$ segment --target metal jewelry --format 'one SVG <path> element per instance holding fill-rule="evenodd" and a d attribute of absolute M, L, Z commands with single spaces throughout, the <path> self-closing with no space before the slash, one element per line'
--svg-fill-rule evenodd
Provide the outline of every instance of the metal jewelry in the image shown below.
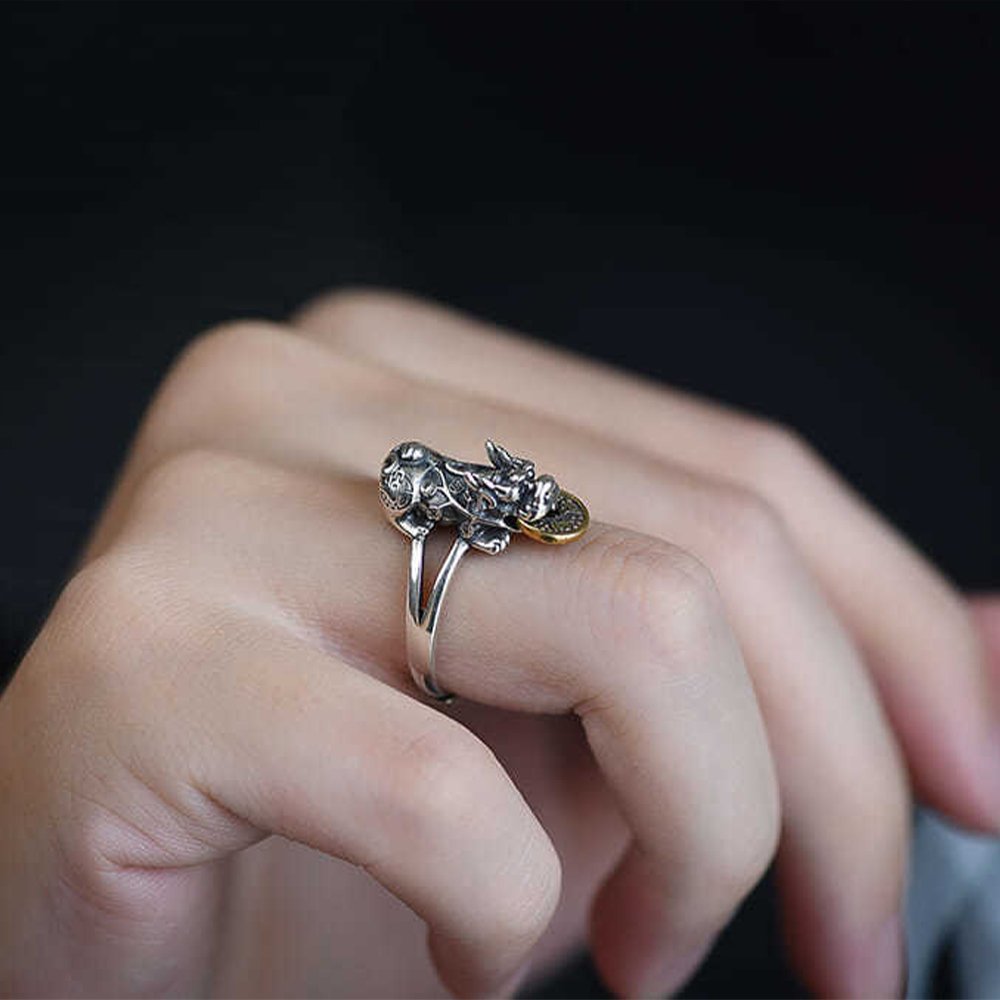
<path fill-rule="evenodd" d="M 532 460 L 515 456 L 489 439 L 485 445 L 489 466 L 452 459 L 418 442 L 403 442 L 392 449 L 384 460 L 379 477 L 379 495 L 384 511 L 392 523 L 411 540 L 406 613 L 406 644 L 408 665 L 414 682 L 428 696 L 447 703 L 455 697 L 437 684 L 434 666 L 436 629 L 447 588 L 461 559 L 470 548 L 492 555 L 505 551 L 514 532 L 547 544 L 565 544 L 582 536 L 589 525 L 589 512 L 581 499 L 561 488 L 550 475 L 536 475 Z M 425 604 L 423 600 L 424 542 L 437 525 L 455 525 L 458 533 L 439 571 Z"/>

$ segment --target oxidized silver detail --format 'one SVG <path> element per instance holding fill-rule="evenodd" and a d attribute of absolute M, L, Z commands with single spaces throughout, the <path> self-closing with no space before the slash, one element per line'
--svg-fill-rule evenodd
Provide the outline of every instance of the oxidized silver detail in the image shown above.
<path fill-rule="evenodd" d="M 485 448 L 491 465 L 481 465 L 452 459 L 416 441 L 404 442 L 392 449 L 384 460 L 379 477 L 379 495 L 384 511 L 392 523 L 411 539 L 407 600 L 406 635 L 408 665 L 415 684 L 436 700 L 449 701 L 454 697 L 437 685 L 434 670 L 434 651 L 437 622 L 447 588 L 460 560 L 471 547 L 492 555 L 506 550 L 512 534 L 524 530 L 540 540 L 554 541 L 546 532 L 529 530 L 535 525 L 546 526 L 566 520 L 578 529 L 587 525 L 587 511 L 580 500 L 562 493 L 553 476 L 536 476 L 534 464 L 487 439 Z M 422 601 L 424 548 L 426 538 L 436 525 L 455 525 L 458 534 L 433 584 L 425 606 Z"/>
<path fill-rule="evenodd" d="M 405 442 L 392 449 L 383 464 L 380 476 L 380 497 L 387 514 L 397 527 L 412 538 L 427 534 L 436 524 L 456 524 L 460 535 L 474 548 L 492 554 L 503 551 L 509 544 L 511 533 L 519 531 L 517 518 L 534 522 L 556 508 L 560 491 L 556 481 L 549 475 L 536 476 L 534 464 L 530 460 L 514 456 L 504 448 L 488 440 L 485 449 L 492 465 L 480 465 L 449 458 L 418 442 Z"/>

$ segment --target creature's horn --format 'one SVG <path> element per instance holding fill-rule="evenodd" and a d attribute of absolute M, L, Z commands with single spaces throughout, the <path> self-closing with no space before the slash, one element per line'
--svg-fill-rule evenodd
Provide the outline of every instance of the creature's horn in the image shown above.
<path fill-rule="evenodd" d="M 485 443 L 486 453 L 494 467 L 498 468 L 502 468 L 513 464 L 513 456 L 505 449 L 488 438 Z"/>

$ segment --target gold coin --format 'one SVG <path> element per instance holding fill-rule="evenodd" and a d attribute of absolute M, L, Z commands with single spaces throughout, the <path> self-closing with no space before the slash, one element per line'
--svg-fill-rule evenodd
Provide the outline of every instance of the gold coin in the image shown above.
<path fill-rule="evenodd" d="M 589 525 L 589 512 L 582 500 L 562 489 L 555 508 L 542 518 L 532 522 L 518 518 L 517 523 L 520 530 L 534 540 L 549 544 L 563 544 L 576 540 L 584 534 Z"/>

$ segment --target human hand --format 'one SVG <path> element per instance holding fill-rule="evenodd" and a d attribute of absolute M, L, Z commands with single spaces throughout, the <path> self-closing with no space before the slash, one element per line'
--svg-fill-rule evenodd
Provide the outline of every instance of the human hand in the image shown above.
<path fill-rule="evenodd" d="M 355 292 L 313 304 L 289 327 L 241 322 L 202 337 L 178 361 L 152 405 L 84 560 L 0 702 L 0 876 L 7 890 L 0 916 L 0 983 L 18 993 L 303 993 L 378 994 L 387 980 L 385 951 L 413 929 L 356 887 L 325 893 L 329 856 L 360 866 L 428 922 L 434 967 L 448 989 L 467 996 L 507 992 L 525 961 L 550 964 L 588 934 L 601 975 L 622 996 L 670 991 L 691 973 L 728 917 L 769 865 L 775 845 L 788 939 L 801 976 L 820 993 L 880 996 L 899 990 L 902 940 L 899 916 L 908 842 L 909 779 L 926 802 L 972 827 L 1000 825 L 998 738 L 980 641 L 960 597 L 786 430 L 517 339 L 413 300 Z M 464 700 L 444 713 L 412 696 L 401 633 L 405 546 L 380 513 L 372 480 L 387 449 L 415 437 L 458 457 L 475 457 L 487 435 L 509 444 L 587 499 L 597 522 L 583 540 L 560 550 L 516 544 L 499 559 L 468 558 L 450 595 L 439 638 L 438 678 Z M 282 941 L 265 914 L 280 900 L 280 919 L 317 938 Z M 431 973 L 407 952 L 402 982 L 436 989 Z M 279 840 L 252 848 L 273 833 L 323 852 L 305 855 Z"/>

